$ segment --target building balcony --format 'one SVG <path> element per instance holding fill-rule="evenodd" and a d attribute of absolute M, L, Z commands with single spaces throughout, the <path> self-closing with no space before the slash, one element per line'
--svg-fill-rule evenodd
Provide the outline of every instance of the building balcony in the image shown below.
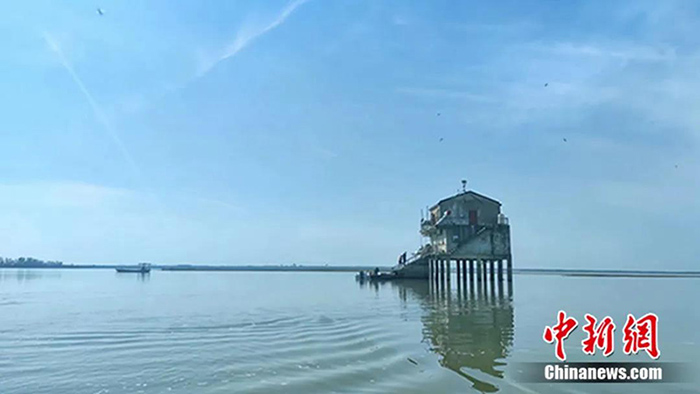
<path fill-rule="evenodd" d="M 436 231 L 437 230 L 434 224 L 430 221 L 426 220 L 422 220 L 421 222 L 420 233 L 424 236 L 429 236 L 433 235 Z"/>

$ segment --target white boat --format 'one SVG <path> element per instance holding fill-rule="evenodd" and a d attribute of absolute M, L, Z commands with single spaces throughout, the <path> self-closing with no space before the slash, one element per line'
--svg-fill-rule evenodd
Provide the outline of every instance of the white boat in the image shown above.
<path fill-rule="evenodd" d="M 147 263 L 141 263 L 136 266 L 129 266 L 117 267 L 115 268 L 117 272 L 124 273 L 149 273 L 151 269 L 151 264 Z"/>

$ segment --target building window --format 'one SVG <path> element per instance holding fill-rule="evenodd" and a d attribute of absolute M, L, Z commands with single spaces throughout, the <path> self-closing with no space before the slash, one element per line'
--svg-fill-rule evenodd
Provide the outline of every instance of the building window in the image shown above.
<path fill-rule="evenodd" d="M 474 225 L 478 224 L 478 211 L 476 210 L 470 210 L 469 213 L 469 223 L 470 225 Z"/>

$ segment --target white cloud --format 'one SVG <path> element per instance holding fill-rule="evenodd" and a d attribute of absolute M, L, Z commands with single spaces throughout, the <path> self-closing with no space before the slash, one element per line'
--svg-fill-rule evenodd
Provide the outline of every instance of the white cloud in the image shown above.
<path fill-rule="evenodd" d="M 200 78 L 221 62 L 233 57 L 259 37 L 281 26 L 292 14 L 297 9 L 309 0 L 295 0 L 288 4 L 270 23 L 263 25 L 253 25 L 245 24 L 240 27 L 233 40 L 219 53 L 213 56 L 201 55 L 199 69 L 197 74 Z"/>
<path fill-rule="evenodd" d="M 44 38 L 48 46 L 56 55 L 60 63 L 65 69 L 71 77 L 89 104 L 95 117 L 113 141 L 126 161 L 138 177 L 141 178 L 141 171 L 107 116 L 92 94 L 75 71 L 71 63 L 65 55 L 60 45 L 49 33 L 45 33 Z"/>

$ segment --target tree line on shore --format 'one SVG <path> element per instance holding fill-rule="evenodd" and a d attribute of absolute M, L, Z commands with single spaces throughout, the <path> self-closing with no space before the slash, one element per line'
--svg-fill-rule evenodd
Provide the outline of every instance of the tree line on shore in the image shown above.
<path fill-rule="evenodd" d="M 20 257 L 16 259 L 10 258 L 6 258 L 0 257 L 0 267 L 59 267 L 63 265 L 63 262 L 57 261 L 45 261 L 38 259 L 30 257 Z"/>

